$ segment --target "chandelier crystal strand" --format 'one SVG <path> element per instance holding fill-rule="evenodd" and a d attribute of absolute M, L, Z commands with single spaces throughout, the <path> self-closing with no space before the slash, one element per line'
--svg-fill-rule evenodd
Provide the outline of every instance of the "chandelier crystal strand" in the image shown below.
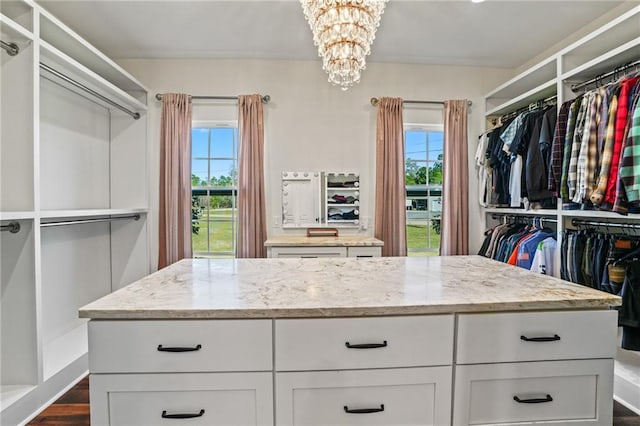
<path fill-rule="evenodd" d="M 366 67 L 365 57 L 369 54 L 387 0 L 300 0 L 306 18 L 312 31 L 314 43 L 318 48 L 318 53 L 323 59 L 323 69 L 329 74 L 328 81 L 334 85 L 340 86 L 342 90 L 346 90 L 360 81 L 361 73 Z"/>

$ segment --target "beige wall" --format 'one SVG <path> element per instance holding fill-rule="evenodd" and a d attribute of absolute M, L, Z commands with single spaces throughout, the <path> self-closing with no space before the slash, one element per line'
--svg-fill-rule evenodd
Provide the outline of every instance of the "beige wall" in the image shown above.
<path fill-rule="evenodd" d="M 149 217 L 151 241 L 150 248 L 152 269 L 155 269 L 157 253 L 158 151 L 160 104 L 152 97 L 158 92 L 183 92 L 195 95 L 231 95 L 255 93 L 269 94 L 273 100 L 265 108 L 265 126 L 267 213 L 270 224 L 269 235 L 295 232 L 280 228 L 281 212 L 280 173 L 284 171 L 307 170 L 339 170 L 358 171 L 361 175 L 361 216 L 368 224 L 367 229 L 352 231 L 371 236 L 374 205 L 375 125 L 375 109 L 370 104 L 370 97 L 393 96 L 417 100 L 469 99 L 473 101 L 469 119 L 470 205 L 470 248 L 473 253 L 480 247 L 484 224 L 477 202 L 477 183 L 472 163 L 479 133 L 484 130 L 484 95 L 512 74 L 512 70 L 480 68 L 370 63 L 359 85 L 345 92 L 328 84 L 319 61 L 213 60 L 120 60 L 120 64 L 150 88 L 149 116 L 150 200 L 151 211 Z M 236 106 L 232 104 L 210 104 L 194 106 L 194 119 L 236 119 Z M 441 116 L 440 109 L 407 107 L 405 111 L 405 122 L 430 123 Z"/>

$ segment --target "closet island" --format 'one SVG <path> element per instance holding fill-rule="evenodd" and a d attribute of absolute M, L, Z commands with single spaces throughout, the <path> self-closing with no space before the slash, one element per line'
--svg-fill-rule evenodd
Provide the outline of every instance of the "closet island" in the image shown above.
<path fill-rule="evenodd" d="M 81 308 L 80 317 L 89 318 L 91 425 L 154 425 L 166 418 L 190 425 L 456 425 L 504 423 L 533 424 L 610 425 L 612 420 L 613 370 L 616 339 L 618 297 L 477 256 L 444 257 L 276 259 L 185 259 Z"/>

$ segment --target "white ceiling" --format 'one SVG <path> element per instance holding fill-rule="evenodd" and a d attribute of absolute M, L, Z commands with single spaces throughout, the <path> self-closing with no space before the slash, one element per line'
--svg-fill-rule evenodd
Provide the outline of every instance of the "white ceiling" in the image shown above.
<path fill-rule="evenodd" d="M 290 0 L 283 1 L 153 0 L 138 1 L 98 0 L 39 0 L 41 4 L 91 43 L 113 58 L 249 58 L 272 59 L 316 59 L 317 55 L 310 32 L 298 1 Z M 483 3 L 473 3 L 467 0 L 427 1 L 389 0 L 368 62 L 387 62 L 474 66 L 517 67 L 622 3 L 622 1 L 560 0 L 489 0 Z"/>

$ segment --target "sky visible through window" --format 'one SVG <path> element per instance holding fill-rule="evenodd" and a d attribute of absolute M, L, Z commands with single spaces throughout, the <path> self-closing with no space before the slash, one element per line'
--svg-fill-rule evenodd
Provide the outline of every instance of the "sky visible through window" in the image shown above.
<path fill-rule="evenodd" d="M 201 182 L 210 182 L 212 177 L 217 178 L 231 176 L 234 172 L 236 152 L 237 147 L 235 146 L 237 129 L 233 128 L 194 128 L 192 131 L 192 174 L 200 178 Z M 209 143 L 209 137 L 211 137 L 211 143 Z"/>

